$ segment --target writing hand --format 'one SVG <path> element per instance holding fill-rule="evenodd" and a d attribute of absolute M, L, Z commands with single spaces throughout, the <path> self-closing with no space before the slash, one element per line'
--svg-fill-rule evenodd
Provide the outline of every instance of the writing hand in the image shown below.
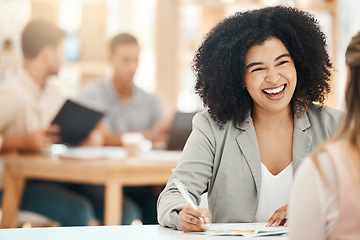
<path fill-rule="evenodd" d="M 199 232 L 206 231 L 207 227 L 206 225 L 211 217 L 211 214 L 208 209 L 204 208 L 198 208 L 197 210 L 192 207 L 190 206 L 192 205 L 186 205 L 179 213 L 180 218 L 179 221 L 181 230 L 185 232 Z M 204 221 L 203 223 L 201 219 L 199 218 L 202 217 Z"/>

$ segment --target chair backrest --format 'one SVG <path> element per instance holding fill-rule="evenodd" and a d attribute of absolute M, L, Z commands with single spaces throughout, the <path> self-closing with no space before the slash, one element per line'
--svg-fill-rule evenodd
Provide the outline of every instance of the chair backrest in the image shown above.
<path fill-rule="evenodd" d="M 194 112 L 189 113 L 183 112 L 177 112 L 175 115 L 174 119 L 170 133 L 170 135 L 168 143 L 168 150 L 182 150 L 192 130 L 192 119 L 196 113 Z"/>

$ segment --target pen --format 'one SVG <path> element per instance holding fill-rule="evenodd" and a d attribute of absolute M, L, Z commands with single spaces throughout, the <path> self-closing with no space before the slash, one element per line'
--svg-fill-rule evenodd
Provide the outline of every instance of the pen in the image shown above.
<path fill-rule="evenodd" d="M 191 207 L 192 207 L 197 210 L 198 208 L 194 203 L 190 197 L 188 192 L 185 188 L 184 186 L 179 180 L 175 179 L 174 178 L 174 183 L 187 203 L 191 205 Z M 201 216 L 200 219 L 203 222 L 201 223 L 205 223 L 204 219 Z M 206 224 L 206 225 L 208 229 L 208 224 Z"/>

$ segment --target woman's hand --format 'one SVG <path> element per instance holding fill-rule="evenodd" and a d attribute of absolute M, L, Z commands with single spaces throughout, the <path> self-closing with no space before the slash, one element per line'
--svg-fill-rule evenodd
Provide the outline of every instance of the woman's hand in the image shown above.
<path fill-rule="evenodd" d="M 190 206 L 191 205 L 187 205 L 179 212 L 180 220 L 179 218 L 180 226 L 181 230 L 185 232 L 197 232 L 206 231 L 207 227 L 207 225 L 206 225 L 209 221 L 211 217 L 211 214 L 208 209 L 204 208 L 198 208 L 197 210 Z M 201 216 L 204 221 L 203 223 L 201 219 L 200 218 Z"/>
<path fill-rule="evenodd" d="M 270 226 L 274 227 L 281 226 L 287 226 L 287 217 L 286 219 L 287 213 L 287 205 L 286 205 L 275 211 L 275 212 L 268 221 L 266 225 L 266 227 L 270 227 Z"/>

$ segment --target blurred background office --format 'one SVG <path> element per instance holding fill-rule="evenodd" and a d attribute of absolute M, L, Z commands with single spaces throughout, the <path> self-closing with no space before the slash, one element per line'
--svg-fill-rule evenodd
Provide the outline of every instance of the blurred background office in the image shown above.
<path fill-rule="evenodd" d="M 157 96 L 161 102 L 165 118 L 172 118 L 176 112 L 194 112 L 202 110 L 202 103 L 194 92 L 194 77 L 191 68 L 191 63 L 195 53 L 204 36 L 213 26 L 224 18 L 237 12 L 272 5 L 283 4 L 298 7 L 313 13 L 320 23 L 328 38 L 329 50 L 335 69 L 332 79 L 332 92 L 325 104 L 338 108 L 343 109 L 344 88 L 346 80 L 345 51 L 351 37 L 360 31 L 360 0 L 355 0 L 0 0 L 0 88 L 3 83 L 12 79 L 15 73 L 22 65 L 20 36 L 24 27 L 30 20 L 41 19 L 59 26 L 65 33 L 63 56 L 65 60 L 58 75 L 49 81 L 59 81 L 69 97 L 75 96 L 80 88 L 100 77 L 113 75 L 108 47 L 109 41 L 118 34 L 125 32 L 135 36 L 138 41 L 140 49 L 139 63 L 134 79 L 135 85 L 150 94 Z"/>
<path fill-rule="evenodd" d="M 107 45 L 111 37 L 121 32 L 129 32 L 138 38 L 141 49 L 139 67 L 135 77 L 135 84 L 149 93 L 157 95 L 162 102 L 166 116 L 171 116 L 177 111 L 190 112 L 200 110 L 202 105 L 193 90 L 194 78 L 190 65 L 195 52 L 204 35 L 212 26 L 225 17 L 239 11 L 277 4 L 286 4 L 310 11 L 318 18 L 329 40 L 329 49 L 337 71 L 333 77 L 332 92 L 326 104 L 342 109 L 342 103 L 346 74 L 344 63 L 344 53 L 351 36 L 358 32 L 360 28 L 360 16 L 357 12 L 360 8 L 360 1 L 356 0 L 202 0 L 46 0 L 0 0 L 0 37 L 1 49 L 0 62 L 0 82 L 5 81 L 11 77 L 12 73 L 20 64 L 21 59 L 19 39 L 20 33 L 25 24 L 32 19 L 42 19 L 56 24 L 66 32 L 64 55 L 66 62 L 62 67 L 58 78 L 70 96 L 74 94 L 81 86 L 102 75 L 111 75 L 111 70 L 108 58 Z"/>

